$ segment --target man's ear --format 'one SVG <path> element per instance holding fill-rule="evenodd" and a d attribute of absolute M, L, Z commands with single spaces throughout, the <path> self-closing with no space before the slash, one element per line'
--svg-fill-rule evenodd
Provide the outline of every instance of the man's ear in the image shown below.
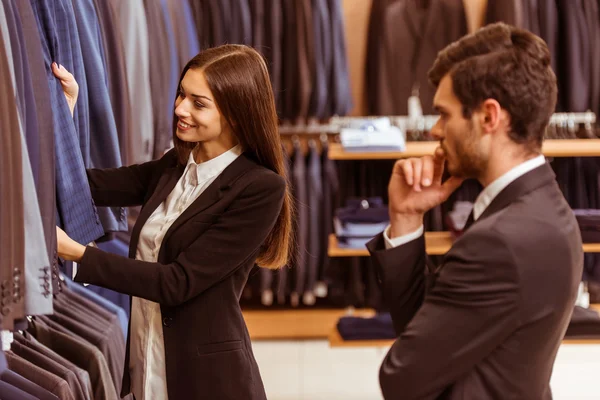
<path fill-rule="evenodd" d="M 480 115 L 481 121 L 482 131 L 486 133 L 490 133 L 494 132 L 499 128 L 501 124 L 502 114 L 502 108 L 497 100 L 493 99 L 487 99 L 483 101 L 480 107 Z"/>

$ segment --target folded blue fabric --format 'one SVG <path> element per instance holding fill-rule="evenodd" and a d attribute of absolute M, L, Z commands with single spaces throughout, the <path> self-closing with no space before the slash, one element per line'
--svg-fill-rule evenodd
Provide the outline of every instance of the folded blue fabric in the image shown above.
<path fill-rule="evenodd" d="M 396 337 L 391 317 L 389 313 L 381 313 L 371 318 L 355 317 L 349 316 L 340 318 L 337 324 L 337 329 L 344 340 L 366 340 L 389 339 L 395 339 Z"/>

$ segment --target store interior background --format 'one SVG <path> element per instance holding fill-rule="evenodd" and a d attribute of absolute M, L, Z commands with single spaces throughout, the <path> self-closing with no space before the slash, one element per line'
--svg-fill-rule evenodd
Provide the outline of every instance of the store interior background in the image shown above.
<path fill-rule="evenodd" d="M 269 400 L 378 400 L 383 398 L 379 389 L 378 378 L 379 367 L 388 349 L 381 347 L 331 348 L 327 339 L 313 340 L 253 340 L 253 347 Z M 551 383 L 555 400 L 600 400 L 600 345 L 569 345 L 561 345 L 557 358 Z M 364 85 L 367 32 L 371 0 L 343 0 L 345 19 L 347 51 L 354 106 L 350 115 L 357 116 L 365 115 Z M 463 0 L 467 17 L 469 31 L 473 31 L 482 25 L 487 4 L 487 0 Z"/>

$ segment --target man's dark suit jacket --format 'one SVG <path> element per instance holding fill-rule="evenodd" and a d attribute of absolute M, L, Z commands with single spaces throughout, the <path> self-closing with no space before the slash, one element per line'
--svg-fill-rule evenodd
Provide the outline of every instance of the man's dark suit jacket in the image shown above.
<path fill-rule="evenodd" d="M 169 195 L 185 170 L 178 163 L 172 149 L 159 160 L 123 168 L 107 170 L 89 170 L 88 175 L 94 199 L 97 205 L 143 206 L 131 234 L 130 259 L 87 247 L 75 281 L 90 283 L 159 303 L 162 311 L 165 350 L 167 383 L 169 399 L 266 399 L 264 388 L 252 351 L 251 343 L 239 304 L 239 299 L 263 242 L 273 227 L 280 212 L 285 190 L 285 179 L 256 163 L 246 152 L 227 167 L 172 225 L 166 233 L 156 263 L 134 260 L 141 229 L 152 213 Z M 127 370 L 124 375 L 122 395 L 130 392 L 130 378 Z M 129 365 L 129 340 L 125 365 Z"/>
<path fill-rule="evenodd" d="M 381 234 L 368 244 L 382 283 L 398 337 L 383 362 L 380 371 L 380 384 L 385 399 L 448 399 L 475 400 L 498 399 L 552 399 L 549 383 L 556 354 L 569 322 L 582 274 L 583 255 L 581 238 L 575 218 L 557 185 L 554 174 L 547 164 L 528 172 L 507 186 L 454 244 L 437 268 L 428 263 L 423 237 L 389 250 L 384 250 L 384 240 Z"/>

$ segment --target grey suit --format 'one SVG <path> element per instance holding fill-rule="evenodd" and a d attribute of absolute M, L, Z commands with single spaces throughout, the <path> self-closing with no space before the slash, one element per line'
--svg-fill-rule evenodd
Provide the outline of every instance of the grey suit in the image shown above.
<path fill-rule="evenodd" d="M 62 332 L 49 326 L 47 322 L 42 321 L 43 318 L 37 318 L 35 322 L 35 335 L 39 342 L 47 346 L 60 355 L 84 370 L 88 371 L 91 381 L 94 399 L 118 399 L 115 385 L 112 380 L 106 361 L 99 349 L 81 339 L 76 338 L 74 335 Z"/>
<path fill-rule="evenodd" d="M 15 372 L 52 393 L 62 400 L 74 400 L 74 397 L 67 382 L 63 379 L 35 365 L 11 352 L 7 352 L 6 355 L 7 361 L 10 369 Z"/>
<path fill-rule="evenodd" d="M 0 309 L 0 329 L 12 329 L 14 319 L 24 317 L 24 299 L 20 284 L 24 278 L 24 226 L 22 222 L 23 212 L 23 193 L 21 147 L 21 139 L 18 133 L 20 129 L 16 107 L 13 83 L 5 45 L 7 36 L 5 31 L 0 37 L 0 92 L 6 94 L 0 97 L 0 107 L 3 117 L 0 122 L 0 147 L 8 150 L 3 153 L 0 163 L 0 189 L 3 194 L 0 198 L 0 241 L 3 245 L 3 256 L 5 263 L 0 269 L 0 286 L 2 298 Z M 3 7 L 0 2 L 0 21 L 4 16 L 4 22 L 0 22 L 0 26 L 6 27 L 6 21 Z"/>
<path fill-rule="evenodd" d="M 30 395 L 35 399 L 42 400 L 59 400 L 57 396 L 53 394 L 36 384 L 26 379 L 14 372 L 7 369 L 0 372 L 0 381 L 6 383 L 15 387 Z M 24 397 L 18 397 L 18 400 L 24 400 L 30 397 L 22 396 Z M 5 394 L 4 390 L 0 390 L 4 398 Z"/>
<path fill-rule="evenodd" d="M 56 353 L 54 351 L 38 342 L 34 337 L 27 333 L 22 334 L 18 333 L 14 334 L 15 341 L 54 361 L 70 370 L 76 375 L 79 385 L 82 389 L 86 400 L 92 400 L 94 397 L 90 377 L 87 371 L 78 367 L 68 360 Z"/>
<path fill-rule="evenodd" d="M 39 154 L 39 164 L 45 167 L 39 169 L 37 174 L 36 187 L 48 255 L 49 260 L 55 273 L 53 283 L 57 282 L 56 251 L 56 198 L 55 175 L 55 149 L 53 125 L 49 123 L 42 123 L 42 121 L 53 121 L 52 109 L 47 100 L 50 96 L 39 33 L 31 5 L 28 1 L 15 1 L 15 12 L 21 22 L 25 49 L 31 74 L 36 114 L 38 123 L 37 128 L 39 150 L 33 153 Z"/>
<path fill-rule="evenodd" d="M 117 28 L 121 35 L 123 42 L 128 89 L 131 121 L 127 158 L 128 164 L 141 163 L 152 159 L 154 144 L 153 114 L 152 101 L 138 101 L 138 99 L 151 99 L 150 78 L 149 40 L 147 20 L 142 0 L 130 0 L 126 1 L 110 0 L 116 18 Z"/>
<path fill-rule="evenodd" d="M 85 400 L 86 398 L 84 393 L 75 374 L 67 368 L 61 365 L 55 361 L 41 354 L 35 352 L 35 351 L 20 343 L 15 342 L 11 344 L 11 351 L 23 359 L 42 369 L 51 373 L 60 378 L 64 379 L 67 383 L 72 394 L 75 400 Z"/>

